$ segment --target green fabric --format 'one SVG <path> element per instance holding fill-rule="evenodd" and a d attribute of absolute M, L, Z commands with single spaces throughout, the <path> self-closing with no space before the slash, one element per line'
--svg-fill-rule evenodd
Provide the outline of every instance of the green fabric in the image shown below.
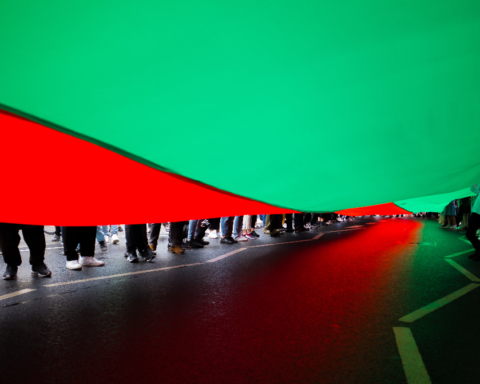
<path fill-rule="evenodd" d="M 468 187 L 459 191 L 449 193 L 423 197 L 411 199 L 400 201 L 396 201 L 395 204 L 406 210 L 416 213 L 419 212 L 442 212 L 447 205 L 453 200 L 476 195 Z"/>
<path fill-rule="evenodd" d="M 44 121 L 48 125 L 105 146 L 160 169 L 167 170 L 246 197 L 301 211 L 333 211 L 456 191 L 474 184 L 480 177 L 480 2 L 476 0 L 455 1 L 399 0 L 290 1 L 244 0 L 221 1 L 103 0 L 7 0 L 0 7 L 0 103 L 5 109 Z M 247 148 L 253 156 L 247 161 L 243 155 Z M 455 140 L 458 132 L 469 141 Z"/>

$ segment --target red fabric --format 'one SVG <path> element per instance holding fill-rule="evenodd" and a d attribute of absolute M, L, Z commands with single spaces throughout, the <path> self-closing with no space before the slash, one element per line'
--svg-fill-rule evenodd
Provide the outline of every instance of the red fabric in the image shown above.
<path fill-rule="evenodd" d="M 392 215 L 407 214 L 411 214 L 411 212 L 405 210 L 399 207 L 393 203 L 385 203 L 387 204 L 376 205 L 364 207 L 342 210 L 335 213 L 343 215 L 352 216 L 379 215 Z"/>
<path fill-rule="evenodd" d="M 81 225 L 152 223 L 251 214 L 266 214 L 283 213 L 287 210 L 231 194 L 179 176 L 159 171 L 96 145 L 8 113 L 0 113 L 0 140 L 2 147 L 0 154 L 0 181 L 1 195 L 0 222 L 62 226 Z M 112 165 L 117 174 L 108 173 L 104 165 Z"/>

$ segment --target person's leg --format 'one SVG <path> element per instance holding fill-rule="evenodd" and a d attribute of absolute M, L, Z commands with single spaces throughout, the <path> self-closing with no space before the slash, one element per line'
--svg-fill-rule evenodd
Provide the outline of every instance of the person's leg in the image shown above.
<path fill-rule="evenodd" d="M 227 229 L 227 222 L 229 218 L 230 217 L 222 217 L 220 222 L 221 228 L 221 233 L 222 237 L 226 237 Z"/>
<path fill-rule="evenodd" d="M 155 250 L 158 244 L 159 235 L 161 230 L 161 223 L 153 223 L 150 230 L 150 233 L 148 242 L 152 250 Z"/>
<path fill-rule="evenodd" d="M 212 219 L 208 219 L 210 223 L 210 227 L 209 228 L 210 230 L 214 230 L 218 231 L 220 228 L 220 218 L 210 218 Z"/>
<path fill-rule="evenodd" d="M 125 225 L 126 248 L 127 252 L 127 253 L 131 253 L 136 254 L 135 230 L 135 225 Z"/>
<path fill-rule="evenodd" d="M 282 223 L 282 214 L 273 214 L 275 215 L 270 215 L 270 235 L 273 237 L 279 236 L 281 231 Z"/>
<path fill-rule="evenodd" d="M 226 237 L 232 237 L 233 229 L 233 225 L 235 217 L 233 216 L 229 217 L 228 218 L 226 224 Z"/>
<path fill-rule="evenodd" d="M 85 227 L 78 227 L 81 229 L 79 231 L 81 255 L 79 259 L 79 264 L 83 266 L 92 267 L 96 267 L 103 266 L 105 263 L 102 261 L 98 260 L 94 257 L 95 253 L 95 240 L 98 227 L 92 226 L 87 226 Z"/>
<path fill-rule="evenodd" d="M 24 239 L 28 246 L 30 251 L 30 261 L 29 259 L 31 265 L 43 265 L 44 263 L 46 245 L 44 231 L 44 226 L 32 225 L 22 225 L 22 231 Z"/>
<path fill-rule="evenodd" d="M 169 238 L 168 251 L 177 254 L 183 254 L 184 250 L 180 248 L 182 232 L 184 224 L 184 222 L 170 222 Z"/>
<path fill-rule="evenodd" d="M 312 225 L 317 225 L 318 221 L 318 219 L 319 215 L 316 213 L 312 213 L 312 215 L 310 223 Z"/>
<path fill-rule="evenodd" d="M 2 253 L 5 264 L 10 265 L 16 267 L 20 266 L 22 262 L 20 252 L 18 248 L 20 241 L 19 231 L 21 226 L 17 224 L 4 223 L 0 223 L 0 249 Z"/>
<path fill-rule="evenodd" d="M 303 224 L 304 226 L 309 223 L 310 223 L 312 214 L 310 213 L 306 213 L 304 217 L 304 221 Z"/>
<path fill-rule="evenodd" d="M 244 216 L 235 216 L 234 221 L 234 223 L 233 228 L 234 226 L 233 232 L 233 236 L 235 240 L 237 237 L 241 237 L 242 233 L 242 228 L 243 224 Z"/>
<path fill-rule="evenodd" d="M 74 227 L 68 226 L 70 227 L 62 227 L 63 240 L 64 248 L 64 253 L 66 257 L 67 261 L 74 261 L 78 260 L 78 254 L 76 251 L 77 245 L 80 243 L 79 230 L 80 227 Z"/>
<path fill-rule="evenodd" d="M 118 225 L 111 225 L 110 228 L 110 233 L 112 236 L 113 237 L 114 235 L 118 235 Z"/>
<path fill-rule="evenodd" d="M 189 221 L 189 225 L 187 241 L 191 241 L 195 236 L 195 231 L 197 226 L 198 220 L 191 220 Z"/>
<path fill-rule="evenodd" d="M 104 241 L 105 239 L 104 234 L 102 228 L 102 226 L 97 226 L 96 233 L 96 240 L 100 243 Z"/>
<path fill-rule="evenodd" d="M 266 215 L 264 230 L 265 233 L 269 233 L 270 229 L 270 223 L 271 215 Z"/>
<path fill-rule="evenodd" d="M 286 214 L 286 221 L 287 227 L 286 231 L 289 232 L 293 232 L 293 214 Z"/>
<path fill-rule="evenodd" d="M 475 249 L 475 256 L 479 258 L 480 258 L 480 240 L 477 238 L 476 233 L 477 231 L 480 227 L 480 215 L 472 212 L 470 216 L 466 233 L 467 238 Z"/>
<path fill-rule="evenodd" d="M 264 228 L 266 225 L 266 215 L 264 214 L 260 214 L 262 215 L 259 215 L 262 221 Z"/>
<path fill-rule="evenodd" d="M 140 255 L 144 258 L 146 262 L 151 262 L 156 257 L 156 253 L 149 247 L 147 233 L 147 224 L 138 224 L 136 230 L 136 246 L 138 250 Z"/>
<path fill-rule="evenodd" d="M 257 215 L 251 215 L 251 224 L 250 224 L 253 231 L 255 229 L 257 220 Z"/>
<path fill-rule="evenodd" d="M 295 213 L 294 216 L 294 221 L 295 229 L 298 229 L 303 228 L 303 213 Z"/>

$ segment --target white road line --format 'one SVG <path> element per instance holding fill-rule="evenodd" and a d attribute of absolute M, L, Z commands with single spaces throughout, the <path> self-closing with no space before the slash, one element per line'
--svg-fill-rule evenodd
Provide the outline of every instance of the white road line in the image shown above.
<path fill-rule="evenodd" d="M 61 246 L 63 247 L 52 247 L 48 248 L 47 246 L 46 250 L 55 249 L 62 249 L 65 247 Z M 28 249 L 20 249 L 20 252 L 27 252 L 31 251 L 27 248 Z"/>
<path fill-rule="evenodd" d="M 127 273 L 98 277 L 94 278 L 78 280 L 59 283 L 45 285 L 45 287 L 51 287 L 67 285 L 87 282 L 101 280 L 114 278 L 127 276 L 141 274 L 156 272 L 181 268 L 199 265 L 203 265 L 203 263 L 197 263 L 193 264 L 189 264 L 170 267 L 166 267 L 142 271 Z"/>
<path fill-rule="evenodd" d="M 465 287 L 450 294 L 441 299 L 438 300 L 411 313 L 399 319 L 399 320 L 403 322 L 407 322 L 411 323 L 436 310 L 448 304 L 454 300 L 457 299 L 480 286 L 479 284 L 471 283 Z"/>
<path fill-rule="evenodd" d="M 0 301 L 3 300 L 20 295 L 25 294 L 36 290 L 34 289 L 24 289 L 19 291 L 18 291 L 8 294 L 0 296 Z"/>
<path fill-rule="evenodd" d="M 240 252 L 247 250 L 247 248 L 241 248 L 223 255 L 206 261 L 206 262 L 211 263 L 218 261 L 233 255 Z"/>
<path fill-rule="evenodd" d="M 463 241 L 469 244 L 471 244 L 471 242 L 465 237 L 460 237 L 459 240 Z"/>
<path fill-rule="evenodd" d="M 464 251 L 456 253 L 451 255 L 445 256 L 446 259 L 451 258 L 465 254 L 474 251 L 474 248 L 471 248 L 471 249 Z"/>
<path fill-rule="evenodd" d="M 444 260 L 451 265 L 473 282 L 480 283 L 480 279 L 471 273 L 460 265 L 454 261 L 449 259 Z"/>
<path fill-rule="evenodd" d="M 399 351 L 408 384 L 427 384 L 432 383 L 426 369 L 419 351 L 410 329 L 405 327 L 393 327 L 398 349 Z"/>

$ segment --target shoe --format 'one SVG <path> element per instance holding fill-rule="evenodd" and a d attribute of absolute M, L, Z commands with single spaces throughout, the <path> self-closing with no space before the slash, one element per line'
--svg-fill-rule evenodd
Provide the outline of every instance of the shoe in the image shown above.
<path fill-rule="evenodd" d="M 207 245 L 208 245 L 211 243 L 202 239 L 197 238 L 194 240 L 204 246 Z"/>
<path fill-rule="evenodd" d="M 153 244 L 149 244 L 149 248 L 153 251 L 156 251 L 157 246 Z"/>
<path fill-rule="evenodd" d="M 104 241 L 100 241 L 99 244 L 100 247 L 102 252 L 106 252 L 108 249 L 108 247 L 105 241 L 104 239 Z"/>
<path fill-rule="evenodd" d="M 81 270 L 83 265 L 79 264 L 78 260 L 71 260 L 66 262 L 66 268 L 72 270 Z"/>
<path fill-rule="evenodd" d="M 55 234 L 52 239 L 52 242 L 59 242 L 61 239 L 61 237 L 56 234 Z"/>
<path fill-rule="evenodd" d="M 147 262 L 151 262 L 156 256 L 156 255 L 150 248 L 146 248 L 146 249 L 139 252 L 141 257 L 142 256 L 145 260 Z"/>
<path fill-rule="evenodd" d="M 265 230 L 264 228 L 264 234 L 270 234 L 270 230 Z"/>
<path fill-rule="evenodd" d="M 138 262 L 139 260 L 137 256 L 136 251 L 132 252 L 131 252 L 126 251 L 124 255 L 127 259 L 128 262 L 133 263 Z"/>
<path fill-rule="evenodd" d="M 196 249 L 203 248 L 204 246 L 195 240 L 191 240 L 186 242 L 187 246 L 189 246 L 191 248 Z"/>
<path fill-rule="evenodd" d="M 295 233 L 299 233 L 309 231 L 309 229 L 305 227 L 300 227 L 295 229 Z"/>
<path fill-rule="evenodd" d="M 122 227 L 119 225 L 118 228 L 118 232 L 123 232 L 124 231 Z"/>
<path fill-rule="evenodd" d="M 310 227 L 313 228 L 318 228 L 319 226 L 319 224 L 318 223 L 317 223 L 310 224 Z"/>
<path fill-rule="evenodd" d="M 112 242 L 112 244 L 118 244 L 119 242 L 119 240 L 118 235 L 114 234 L 113 234 L 111 238 Z"/>
<path fill-rule="evenodd" d="M 253 233 L 248 233 L 244 236 L 248 239 L 256 240 L 258 238 L 255 236 L 251 234 Z"/>
<path fill-rule="evenodd" d="M 31 275 L 34 276 L 45 277 L 49 277 L 53 274 L 52 273 L 44 263 L 36 265 L 32 265 Z"/>
<path fill-rule="evenodd" d="M 234 238 L 229 237 L 225 237 L 220 240 L 220 243 L 225 244 L 234 244 L 235 242 L 236 241 L 232 239 Z"/>
<path fill-rule="evenodd" d="M 187 250 L 192 249 L 192 247 L 190 243 L 191 242 L 184 241 L 186 242 L 183 242 L 178 246 L 182 249 Z"/>
<path fill-rule="evenodd" d="M 8 265 L 8 263 L 5 271 L 3 275 L 3 279 L 6 280 L 13 280 L 16 278 L 18 267 L 13 265 Z"/>
<path fill-rule="evenodd" d="M 244 242 L 248 241 L 248 238 L 242 235 L 238 236 L 234 239 L 238 242 Z"/>
<path fill-rule="evenodd" d="M 175 254 L 183 254 L 185 253 L 184 249 L 183 249 L 178 245 L 170 246 L 169 244 L 168 249 L 168 251 Z"/>
<path fill-rule="evenodd" d="M 250 234 L 251 235 L 256 236 L 254 237 L 258 238 L 261 236 L 253 230 Z"/>
<path fill-rule="evenodd" d="M 218 238 L 217 231 L 215 230 L 211 230 L 208 237 L 213 239 L 217 239 Z"/>
<path fill-rule="evenodd" d="M 282 231 L 280 229 L 276 229 L 272 231 L 270 231 L 270 236 L 273 237 L 279 237 L 281 235 Z"/>
<path fill-rule="evenodd" d="M 231 236 L 228 238 L 235 243 L 238 243 L 238 241 L 236 240 Z"/>
<path fill-rule="evenodd" d="M 109 243 L 109 239 L 110 240 L 108 235 L 105 235 L 104 238 L 105 243 L 108 244 Z"/>
<path fill-rule="evenodd" d="M 287 230 L 284 232 L 288 233 L 292 233 L 296 231 L 293 229 L 286 229 Z"/>
<path fill-rule="evenodd" d="M 92 256 L 88 256 L 84 257 L 80 256 L 79 260 L 79 264 L 82 266 L 93 267 L 103 266 L 106 264 L 102 261 L 100 261 L 95 258 Z"/>

